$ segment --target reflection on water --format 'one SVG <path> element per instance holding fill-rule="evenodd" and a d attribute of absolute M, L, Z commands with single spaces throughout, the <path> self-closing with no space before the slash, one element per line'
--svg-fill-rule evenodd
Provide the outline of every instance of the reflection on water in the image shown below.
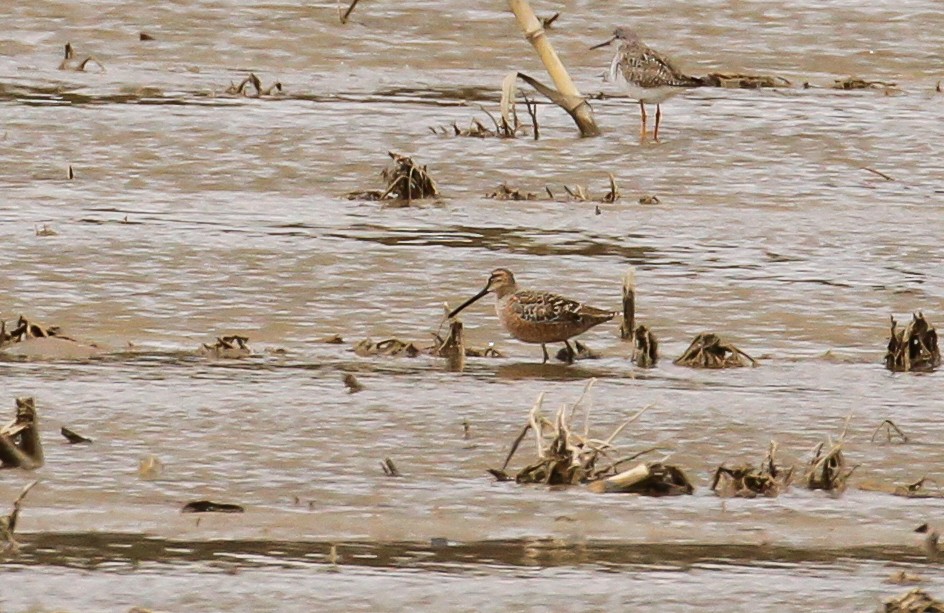
<path fill-rule="evenodd" d="M 701 89 L 667 101 L 662 144 L 639 145 L 636 105 L 622 97 L 592 100 L 604 137 L 582 140 L 560 110 L 541 104 L 539 141 L 456 138 L 429 131 L 496 112 L 501 78 L 512 68 L 545 77 L 503 4 L 471 8 L 457 2 L 364 3 L 342 28 L 333 3 L 117 3 L 103 0 L 81 5 L 55 1 L 12 5 L 0 36 L 0 319 L 24 314 L 107 350 L 90 361 L 0 360 L 0 412 L 21 394 L 37 397 L 48 458 L 21 516 L 23 554 L 0 577 L 0 606 L 126 610 L 133 605 L 254 611 L 274 608 L 260 593 L 283 595 L 291 608 L 331 605 L 327 594 L 340 594 L 351 610 L 524 608 L 576 598 L 592 610 L 643 607 L 659 587 L 665 610 L 680 610 L 722 591 L 734 609 L 869 609 L 896 587 L 883 584 L 889 566 L 917 566 L 913 526 L 941 513 L 940 501 L 902 499 L 854 488 L 837 499 L 793 488 L 778 499 L 719 502 L 705 487 L 718 464 L 757 460 L 775 438 L 784 460 L 802 468 L 812 447 L 850 421 L 845 450 L 859 480 L 888 489 L 936 472 L 944 459 L 937 399 L 940 375 L 892 375 L 880 366 L 889 318 L 921 310 L 938 324 L 944 291 L 939 144 L 944 138 L 940 112 L 938 41 L 944 18 L 935 3 L 671 3 L 654 6 L 577 2 L 536 9 L 564 11 L 550 35 L 583 92 L 613 94 L 600 80 L 609 53 L 587 51 L 617 24 L 630 25 L 689 72 L 755 72 L 786 77 L 794 87 L 759 91 Z M 512 268 L 523 287 L 554 290 L 604 308 L 619 308 L 622 274 L 636 267 L 638 318 L 658 336 L 664 357 L 655 370 L 634 369 L 614 324 L 580 337 L 604 357 L 572 366 L 540 363 L 540 349 L 507 339 L 488 304 L 463 313 L 469 344 L 496 343 L 507 359 L 472 360 L 459 376 L 431 357 L 359 359 L 350 348 L 364 337 L 430 341 L 447 303 L 458 304 L 497 266 Z M 696 495 L 661 502 L 493 483 L 484 471 L 502 462 L 539 392 L 550 411 L 574 399 L 593 376 L 593 428 L 605 433 L 646 404 L 654 406 L 624 434 L 626 452 L 659 446 L 696 481 Z M 390 149 L 428 166 L 444 197 L 425 206 L 393 210 L 342 198 L 352 190 L 376 187 Z M 696 334 L 711 330 L 761 360 L 761 367 L 728 372 L 695 372 L 671 364 Z M 611 173 L 624 195 L 617 203 L 488 200 L 499 183 L 539 194 L 578 184 L 597 194 Z M 211 361 L 192 354 L 198 346 L 224 334 L 245 334 L 260 354 L 243 361 Z M 179 507 L 200 497 L 248 505 L 244 518 L 181 518 Z M 285 85 L 283 97 L 229 98 L 223 90 L 250 72 Z M 58 71 L 66 41 L 105 64 L 101 75 Z M 897 83 L 895 90 L 835 91 L 828 86 L 849 74 Z M 886 417 L 907 431 L 908 445 L 872 444 L 871 432 Z M 207 605 L 208 569 L 218 556 L 245 568 L 243 577 L 213 576 L 216 599 Z M 135 467 L 148 454 L 166 466 L 161 480 L 141 481 Z M 0 482 L 0 500 L 11 500 L 28 476 L 7 471 Z M 63 424 L 96 440 L 80 449 L 57 438 Z M 324 568 L 328 543 L 340 543 L 340 573 Z M 406 477 L 388 480 L 377 464 L 392 457 Z M 365 390 L 348 394 L 341 374 L 354 372 Z M 107 575 L 134 569 L 121 590 Z M 642 195 L 658 195 L 661 205 L 639 205 Z M 427 547 L 432 538 L 449 538 L 448 548 Z M 36 236 L 44 223 L 59 235 Z M 341 346 L 318 342 L 337 333 Z"/>

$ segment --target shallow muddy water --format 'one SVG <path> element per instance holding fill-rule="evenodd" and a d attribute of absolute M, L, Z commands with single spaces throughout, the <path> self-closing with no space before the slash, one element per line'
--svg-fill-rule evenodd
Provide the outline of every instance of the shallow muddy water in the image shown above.
<path fill-rule="evenodd" d="M 890 314 L 904 322 L 918 309 L 940 324 L 944 294 L 941 146 L 942 13 L 935 2 L 678 2 L 622 7 L 600 2 L 534 3 L 540 16 L 562 10 L 551 39 L 583 93 L 613 92 L 600 79 L 613 50 L 586 51 L 619 24 L 635 25 L 649 45 L 676 58 L 688 73 L 752 72 L 785 76 L 794 87 L 770 90 L 699 89 L 665 102 L 660 144 L 639 144 L 638 105 L 622 97 L 592 102 L 603 137 L 581 140 L 563 111 L 541 104 L 541 140 L 454 139 L 428 129 L 489 119 L 476 105 L 496 111 L 501 79 L 513 68 L 547 79 L 504 4 L 364 1 L 342 27 L 334 3 L 272 2 L 25 2 L 6 8 L 0 54 L 0 318 L 30 317 L 109 350 L 97 360 L 0 360 L 0 411 L 11 412 L 16 395 L 37 398 L 47 461 L 40 471 L 0 473 L 0 507 L 34 476 L 42 480 L 25 501 L 18 531 L 23 550 L 0 570 L 0 610 L 126 611 L 136 605 L 171 611 L 557 609 L 562 601 L 586 610 L 870 610 L 907 587 L 884 583 L 898 569 L 921 574 L 928 591 L 944 597 L 944 575 L 926 562 L 913 527 L 941 516 L 944 504 L 870 491 L 937 475 L 944 457 L 940 374 L 891 374 L 881 366 Z M 635 369 L 613 323 L 580 337 L 604 356 L 599 360 L 542 365 L 540 347 L 514 342 L 501 330 L 488 299 L 462 314 L 471 345 L 495 342 L 505 359 L 471 359 L 460 375 L 431 357 L 359 358 L 351 350 L 356 340 L 394 336 L 426 343 L 439 326 L 444 307 L 474 294 L 498 265 L 515 270 L 520 283 L 617 309 L 624 270 L 636 267 L 639 319 L 657 334 L 664 358 L 654 370 Z M 593 430 L 602 436 L 643 406 L 653 405 L 621 438 L 627 453 L 656 446 L 696 482 L 693 497 L 650 499 L 495 483 L 484 471 L 500 465 L 540 391 L 549 411 L 575 400 L 592 377 Z M 858 469 L 841 498 L 795 488 L 774 499 L 725 501 L 708 491 L 712 471 L 722 462 L 759 461 L 774 438 L 784 461 L 800 465 L 827 435 L 838 436 L 850 414 L 845 455 Z M 411 155 L 438 180 L 443 199 L 408 209 L 344 199 L 347 191 L 379 188 L 388 149 Z M 762 362 L 759 368 L 704 372 L 671 365 L 697 332 L 716 331 Z M 597 198 L 607 190 L 612 172 L 624 196 L 614 204 L 485 199 L 502 182 L 535 193 L 581 183 Z M 244 360 L 208 360 L 190 352 L 229 332 L 247 335 L 257 354 Z M 250 99 L 222 95 L 250 71 L 285 88 L 280 98 Z M 183 503 L 204 498 L 246 505 L 245 515 L 181 515 Z M 105 73 L 57 71 L 65 42 L 104 64 Z M 872 444 L 870 437 L 882 419 L 893 419 L 913 440 L 907 445 Z M 836 91 L 828 85 L 849 75 L 898 84 L 890 90 Z M 155 481 L 138 476 L 139 459 L 157 455 L 165 469 Z M 91 446 L 68 446 L 57 432 L 62 424 L 95 439 Z M 404 477 L 386 478 L 378 463 L 393 457 Z M 355 372 L 365 391 L 349 395 L 342 374 Z M 658 195 L 658 206 L 637 204 L 642 195 Z M 45 223 L 57 236 L 35 235 Z M 319 342 L 342 334 L 341 346 Z"/>

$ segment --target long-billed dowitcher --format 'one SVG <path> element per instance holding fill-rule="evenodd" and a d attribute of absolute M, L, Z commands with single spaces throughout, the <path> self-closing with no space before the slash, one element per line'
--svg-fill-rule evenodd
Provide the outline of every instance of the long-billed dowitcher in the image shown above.
<path fill-rule="evenodd" d="M 661 120 L 661 103 L 671 97 L 685 90 L 703 85 L 702 80 L 696 77 L 685 75 L 666 57 L 646 45 L 632 29 L 625 27 L 616 28 L 611 39 L 590 48 L 595 49 L 610 45 L 613 41 L 619 41 L 618 49 L 612 60 L 605 81 L 612 82 L 622 80 L 629 95 L 639 101 L 641 113 L 641 138 L 645 140 L 647 118 L 645 104 L 656 104 L 656 114 L 653 139 L 658 142 L 658 133 Z"/>
<path fill-rule="evenodd" d="M 617 313 L 588 306 L 576 301 L 552 293 L 519 289 L 511 270 L 500 268 L 492 271 L 484 288 L 447 315 L 451 318 L 490 292 L 496 293 L 496 312 L 504 328 L 515 338 L 524 342 L 541 344 L 545 364 L 549 358 L 545 343 L 563 342 L 567 347 L 571 361 L 576 354 L 568 339 L 578 335 L 601 323 L 611 320 Z"/>

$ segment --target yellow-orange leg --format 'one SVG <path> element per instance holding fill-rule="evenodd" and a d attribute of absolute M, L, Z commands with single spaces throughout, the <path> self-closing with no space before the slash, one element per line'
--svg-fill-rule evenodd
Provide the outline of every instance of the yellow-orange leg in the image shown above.
<path fill-rule="evenodd" d="M 657 104 L 654 132 L 653 136 L 655 143 L 659 141 L 658 137 L 658 133 L 661 120 L 661 105 Z"/>
<path fill-rule="evenodd" d="M 644 104 L 640 99 L 639 103 L 641 111 L 641 128 L 640 139 L 645 141 L 647 134 L 647 115 Z"/>

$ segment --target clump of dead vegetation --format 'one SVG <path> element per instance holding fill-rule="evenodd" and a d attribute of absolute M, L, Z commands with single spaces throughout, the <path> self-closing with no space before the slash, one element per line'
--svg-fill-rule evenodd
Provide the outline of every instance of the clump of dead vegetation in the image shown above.
<path fill-rule="evenodd" d="M 537 193 L 510 186 L 506 183 L 501 183 L 496 190 L 484 193 L 485 198 L 503 201 L 524 201 L 537 200 L 557 202 L 596 202 L 606 204 L 614 203 L 622 197 L 615 178 L 612 174 L 608 174 L 608 190 L 597 196 L 593 195 L 587 186 L 578 184 L 572 185 L 563 185 L 553 190 L 550 185 L 545 185 L 544 190 L 546 198 L 541 196 Z"/>
<path fill-rule="evenodd" d="M 753 498 L 758 496 L 775 497 L 787 488 L 791 482 L 794 470 L 793 466 L 786 467 L 776 464 L 777 443 L 771 442 L 767 454 L 758 468 L 747 464 L 732 468 L 728 468 L 722 464 L 716 471 L 712 480 L 711 489 L 720 497 L 734 497 Z"/>
<path fill-rule="evenodd" d="M 347 199 L 353 199 L 377 201 L 389 201 L 394 204 L 409 205 L 413 200 L 432 198 L 439 196 L 437 185 L 430 175 L 426 166 L 420 166 L 414 162 L 412 158 L 393 152 L 387 152 L 393 161 L 393 167 L 384 169 L 380 174 L 388 186 L 383 191 L 379 190 L 355 191 L 347 194 Z"/>
<path fill-rule="evenodd" d="M 695 368 L 725 368 L 751 366 L 756 366 L 757 362 L 743 351 L 731 344 L 724 342 L 718 335 L 711 333 L 702 333 L 697 335 L 685 352 L 673 362 L 673 364 Z"/>
<path fill-rule="evenodd" d="M 655 366 L 658 360 L 658 343 L 654 334 L 644 325 L 637 325 L 635 318 L 636 297 L 635 276 L 635 268 L 630 266 L 624 275 L 622 289 L 622 318 L 620 328 L 620 337 L 624 340 L 632 340 L 634 345 L 632 357 L 632 361 L 641 368 L 650 368 Z"/>
<path fill-rule="evenodd" d="M 903 484 L 896 485 L 892 493 L 893 495 L 901 497 L 922 499 L 929 498 L 940 498 L 944 497 L 944 493 L 937 482 L 926 475 L 915 481 Z M 927 486 L 933 486 L 933 489 Z"/>
<path fill-rule="evenodd" d="M 236 335 L 217 337 L 215 344 L 203 344 L 198 351 L 201 354 L 209 357 L 231 359 L 251 356 L 253 352 L 248 343 L 248 337 Z"/>
<path fill-rule="evenodd" d="M 885 601 L 883 611 L 886 613 L 944 613 L 944 603 L 933 598 L 923 590 L 916 588 Z"/>
<path fill-rule="evenodd" d="M 46 327 L 36 323 L 31 322 L 21 315 L 11 330 L 7 331 L 7 326 L 5 321 L 0 320 L 0 347 L 10 344 L 22 342 L 32 338 L 44 338 L 58 336 L 61 338 L 68 338 L 61 336 L 61 329 L 57 326 L 52 326 Z"/>
<path fill-rule="evenodd" d="M 788 87 L 792 85 L 788 79 L 778 76 L 760 75 L 713 73 L 700 78 L 702 85 L 712 87 L 750 89 Z"/>
<path fill-rule="evenodd" d="M 513 108 L 511 113 L 504 113 L 497 118 L 483 106 L 479 105 L 480 110 L 486 114 L 490 121 L 492 128 L 476 118 L 471 118 L 468 128 L 460 128 L 457 121 L 447 127 L 441 126 L 437 128 L 430 126 L 429 130 L 434 134 L 440 135 L 452 135 L 458 137 L 514 139 L 521 137 L 533 136 L 535 141 L 539 139 L 540 131 L 537 116 L 537 103 L 524 95 L 524 100 L 528 114 L 531 118 L 531 124 L 522 123 Z"/>
<path fill-rule="evenodd" d="M 824 442 L 819 443 L 813 450 L 813 456 L 809 463 L 804 480 L 808 489 L 815 490 L 823 490 L 833 493 L 841 493 L 846 489 L 849 478 L 858 466 L 846 468 L 847 464 L 842 448 L 851 415 L 846 421 L 838 440 L 834 442 L 831 436 Z"/>
<path fill-rule="evenodd" d="M 936 331 L 934 327 L 925 319 L 922 313 L 918 312 L 907 326 L 901 330 L 896 330 L 897 323 L 892 315 L 891 320 L 891 327 L 885 360 L 885 365 L 889 370 L 898 372 L 909 371 L 925 371 L 934 369 L 940 365 L 941 359 Z"/>
<path fill-rule="evenodd" d="M 38 417 L 33 397 L 15 398 L 15 415 L 13 420 L 0 429 L 0 468 L 20 468 L 30 470 L 36 469 L 42 466 L 44 462 L 44 455 L 39 430 Z"/>
<path fill-rule="evenodd" d="M 227 95 L 251 97 L 264 97 L 281 95 L 283 92 L 283 86 L 281 82 L 277 81 L 268 87 L 263 87 L 262 83 L 259 77 L 252 72 L 238 84 L 232 83 L 223 91 Z"/>
<path fill-rule="evenodd" d="M 500 481 L 549 485 L 567 485 L 588 484 L 592 491 L 603 493 L 623 492 L 657 496 L 666 495 L 690 494 L 694 488 L 682 470 L 675 466 L 660 462 L 640 463 L 628 470 L 620 472 L 620 467 L 655 449 L 622 456 L 613 441 L 627 426 L 637 420 L 648 407 L 641 410 L 626 420 L 603 440 L 590 436 L 590 415 L 592 404 L 588 399 L 584 406 L 584 399 L 589 397 L 594 380 L 590 380 L 577 402 L 569 407 L 564 403 L 551 420 L 542 413 L 544 394 L 540 394 L 530 411 L 525 425 L 514 441 L 501 468 L 487 471 Z M 512 475 L 507 472 L 508 466 L 529 432 L 534 434 L 536 458 Z M 581 433 L 574 425 L 576 414 L 583 405 L 583 427 Z"/>
<path fill-rule="evenodd" d="M 454 361 L 457 366 L 464 364 L 464 360 L 458 359 L 469 357 L 501 358 L 505 356 L 491 344 L 483 348 L 477 348 L 466 346 L 462 337 L 462 323 L 455 319 L 450 325 L 450 332 L 444 337 L 437 333 L 433 335 L 433 340 L 431 344 L 421 344 L 396 338 L 390 338 L 375 342 L 368 338 L 360 341 L 354 345 L 353 351 L 360 357 L 390 357 L 394 356 L 414 358 L 423 355 L 446 358 Z"/>
<path fill-rule="evenodd" d="M 85 72 L 94 66 L 98 72 L 105 72 L 105 68 L 103 64 L 93 56 L 87 56 L 83 59 L 79 59 L 76 55 L 71 43 L 66 43 L 64 50 L 64 57 L 58 68 L 59 70 L 70 71 Z"/>
<path fill-rule="evenodd" d="M 853 76 L 849 76 L 841 79 L 835 79 L 831 88 L 845 90 L 868 89 L 889 89 L 897 86 L 896 82 L 872 81 Z"/>
<path fill-rule="evenodd" d="M 524 191 L 524 192 L 517 188 L 511 188 L 503 181 L 494 192 L 489 192 L 485 194 L 485 198 L 503 201 L 509 200 L 514 201 L 535 200 L 539 197 L 535 193 Z"/>

